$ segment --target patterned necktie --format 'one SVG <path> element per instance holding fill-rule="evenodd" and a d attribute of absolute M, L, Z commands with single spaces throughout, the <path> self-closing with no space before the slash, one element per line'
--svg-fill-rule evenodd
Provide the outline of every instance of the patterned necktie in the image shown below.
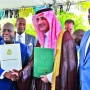
<path fill-rule="evenodd" d="M 21 44 L 21 40 L 22 36 L 20 35 L 18 35 L 18 40 Z"/>

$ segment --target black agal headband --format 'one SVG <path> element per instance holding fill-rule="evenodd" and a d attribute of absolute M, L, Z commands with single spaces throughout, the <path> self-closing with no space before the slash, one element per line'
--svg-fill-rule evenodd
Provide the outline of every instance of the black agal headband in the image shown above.
<path fill-rule="evenodd" d="M 39 10 L 34 14 L 38 14 L 42 12 L 51 11 L 53 9 L 49 8 L 46 8 Z"/>

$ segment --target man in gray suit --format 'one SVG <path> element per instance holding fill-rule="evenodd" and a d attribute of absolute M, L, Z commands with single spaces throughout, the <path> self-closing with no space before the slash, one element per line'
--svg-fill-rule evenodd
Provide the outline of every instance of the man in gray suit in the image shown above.
<path fill-rule="evenodd" d="M 37 39 L 33 36 L 25 33 L 26 24 L 26 20 L 24 18 L 20 17 L 19 17 L 16 22 L 17 33 L 16 34 L 15 40 L 25 44 L 27 45 L 30 51 L 30 52 L 32 56 L 33 49 L 35 45 L 36 47 Z"/>

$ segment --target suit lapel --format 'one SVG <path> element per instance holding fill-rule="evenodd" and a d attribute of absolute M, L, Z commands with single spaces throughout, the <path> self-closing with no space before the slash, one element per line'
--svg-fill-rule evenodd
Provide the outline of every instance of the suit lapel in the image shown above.
<path fill-rule="evenodd" d="M 90 51 L 85 57 L 85 50 L 87 41 L 90 34 L 90 31 L 89 31 L 85 33 L 82 39 L 80 46 L 80 64 L 83 65 L 87 62 L 88 59 L 87 59 L 89 56 Z"/>
<path fill-rule="evenodd" d="M 90 57 L 90 49 L 89 51 L 85 58 L 84 64 L 84 66 L 89 59 Z"/>
<path fill-rule="evenodd" d="M 26 33 L 25 36 L 25 44 L 28 44 L 28 37 Z"/>

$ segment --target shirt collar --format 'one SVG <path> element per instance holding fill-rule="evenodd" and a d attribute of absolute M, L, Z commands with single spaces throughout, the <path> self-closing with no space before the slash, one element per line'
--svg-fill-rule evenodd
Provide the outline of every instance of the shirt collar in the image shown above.
<path fill-rule="evenodd" d="M 24 32 L 20 35 L 23 37 L 25 37 L 25 32 Z M 16 37 L 20 36 L 18 35 L 20 34 L 16 33 Z"/>
<path fill-rule="evenodd" d="M 48 37 L 49 33 L 49 31 L 45 33 L 45 36 Z"/>

